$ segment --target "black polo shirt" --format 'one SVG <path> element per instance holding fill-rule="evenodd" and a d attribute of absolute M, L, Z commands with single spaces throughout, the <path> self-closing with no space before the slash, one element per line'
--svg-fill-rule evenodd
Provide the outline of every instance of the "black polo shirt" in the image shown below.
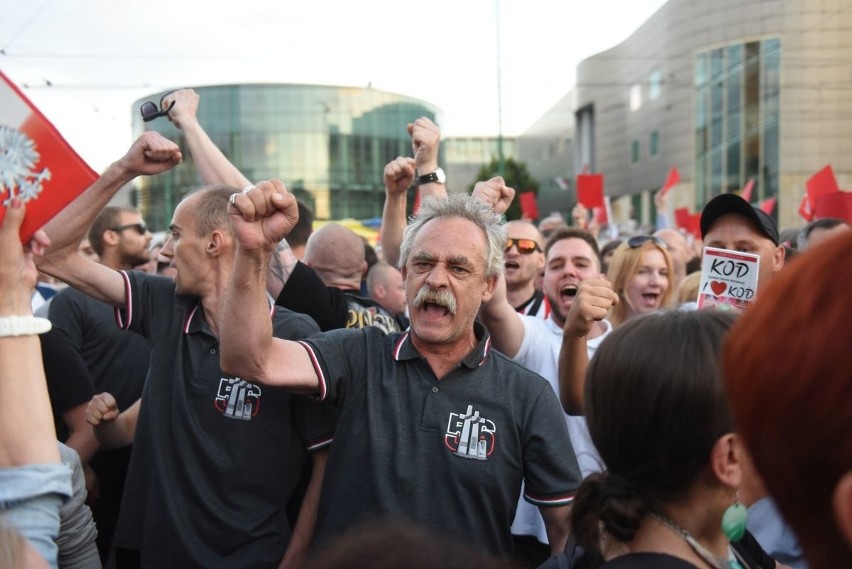
<path fill-rule="evenodd" d="M 560 405 L 547 381 L 491 349 L 486 329 L 477 324 L 478 345 L 455 369 L 439 380 L 414 347 L 407 332 L 387 335 L 375 327 L 327 332 L 301 342 L 310 354 L 321 383 L 321 397 L 337 402 L 340 416 L 325 475 L 317 526 L 318 542 L 341 533 L 366 516 L 378 514 L 401 515 L 437 530 L 473 542 L 497 555 L 508 555 L 512 549 L 510 529 L 523 479 L 526 483 L 525 499 L 541 506 L 569 505 L 581 478 Z"/>
<path fill-rule="evenodd" d="M 177 297 L 171 279 L 124 271 L 127 306 L 115 312 L 119 325 L 149 337 L 151 348 L 150 370 L 143 397 L 120 519 L 114 541 L 117 546 L 141 550 L 142 567 L 276 567 L 283 556 L 291 534 L 284 508 L 298 481 L 310 441 L 331 433 L 302 429 L 300 405 L 308 399 L 224 374 L 219 366 L 219 341 L 207 325 L 202 304 L 197 297 Z M 270 306 L 275 336 L 299 340 L 319 330 L 309 317 Z"/>

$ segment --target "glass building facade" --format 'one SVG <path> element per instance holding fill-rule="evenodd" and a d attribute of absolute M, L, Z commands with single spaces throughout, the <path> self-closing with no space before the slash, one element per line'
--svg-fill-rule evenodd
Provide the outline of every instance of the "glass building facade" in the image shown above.
<path fill-rule="evenodd" d="M 248 84 L 195 87 L 201 98 L 198 114 L 199 121 L 213 141 L 247 178 L 254 180 L 281 178 L 293 194 L 313 208 L 316 219 L 372 218 L 380 216 L 384 200 L 383 171 L 385 164 L 396 156 L 411 156 L 411 141 L 405 126 L 422 115 L 440 123 L 438 107 L 420 100 L 367 88 L 282 84 Z M 146 129 L 155 130 L 179 144 L 184 156 L 183 164 L 163 174 L 139 179 L 134 192 L 135 200 L 150 225 L 157 230 L 166 229 L 180 196 L 202 185 L 182 132 L 164 118 L 143 124 L 137 108 L 145 100 L 160 101 L 161 92 L 134 103 L 133 129 L 136 136 Z"/>
<path fill-rule="evenodd" d="M 763 199 L 777 195 L 779 186 L 779 141 L 781 44 L 778 37 L 719 47 L 696 54 L 694 62 L 695 84 L 695 182 L 697 206 L 717 195 L 742 189 L 750 178 L 755 180 L 754 197 Z"/>

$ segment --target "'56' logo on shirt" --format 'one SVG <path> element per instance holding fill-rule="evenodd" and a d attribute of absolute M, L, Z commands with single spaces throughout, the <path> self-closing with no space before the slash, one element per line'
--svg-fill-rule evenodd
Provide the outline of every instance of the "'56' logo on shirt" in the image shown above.
<path fill-rule="evenodd" d="M 261 387 L 237 378 L 221 378 L 216 398 L 214 402 L 215 407 L 226 417 L 249 421 L 259 412 L 260 406 Z"/>
<path fill-rule="evenodd" d="M 448 425 L 444 440 L 446 446 L 458 456 L 465 458 L 471 458 L 479 460 L 487 460 L 494 450 L 496 428 L 493 422 L 481 416 L 479 411 L 473 411 L 473 405 L 468 405 L 466 413 L 451 413 L 448 421 Z"/>

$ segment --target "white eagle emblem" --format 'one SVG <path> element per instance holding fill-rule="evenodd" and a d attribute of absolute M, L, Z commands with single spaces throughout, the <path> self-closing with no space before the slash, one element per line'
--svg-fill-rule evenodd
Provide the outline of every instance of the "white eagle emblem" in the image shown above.
<path fill-rule="evenodd" d="M 5 126 L 0 126 L 0 193 L 6 194 L 2 204 L 6 207 L 15 196 L 25 202 L 35 199 L 42 190 L 42 181 L 50 180 L 51 176 L 49 169 L 45 168 L 38 172 L 34 170 L 39 161 L 40 156 L 36 149 L 34 142 L 24 134 L 15 129 Z"/>

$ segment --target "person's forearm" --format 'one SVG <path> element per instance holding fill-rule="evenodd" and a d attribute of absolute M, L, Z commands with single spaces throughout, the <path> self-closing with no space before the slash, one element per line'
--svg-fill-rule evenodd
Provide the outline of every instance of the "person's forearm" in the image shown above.
<path fill-rule="evenodd" d="M 328 449 L 314 451 L 312 457 L 313 463 L 311 476 L 291 539 L 284 557 L 278 569 L 299 569 L 306 558 L 313 538 L 321 487 L 328 456 Z"/>
<path fill-rule="evenodd" d="M 570 415 L 582 415 L 584 411 L 584 387 L 585 375 L 589 362 L 586 336 L 578 337 L 564 333 L 558 363 L 559 391 L 560 401 L 565 412 Z"/>
<path fill-rule="evenodd" d="M 260 251 L 247 252 L 238 248 L 236 255 L 229 284 L 225 297 L 222 322 L 220 326 L 220 358 L 223 371 L 243 377 L 262 378 L 264 374 L 266 355 L 270 353 L 272 342 L 272 325 L 266 293 L 266 279 L 270 257 L 268 252 Z"/>
<path fill-rule="evenodd" d="M 10 467 L 32 464 L 56 463 L 60 460 L 51 408 L 41 358 L 39 338 L 35 335 L 0 338 L 0 467 Z M 0 316 L 9 316 L 1 312 Z"/>
<path fill-rule="evenodd" d="M 570 530 L 570 515 L 571 505 L 566 506 L 550 507 L 540 507 L 539 510 L 545 523 L 545 527 L 552 555 L 558 555 L 564 551 L 567 540 Z"/>
<path fill-rule="evenodd" d="M 213 142 L 197 121 L 187 122 L 181 125 L 186 137 L 186 141 L 200 177 L 205 184 L 222 184 L 241 189 L 250 185 L 250 181 L 234 166 Z"/>
<path fill-rule="evenodd" d="M 84 467 L 88 465 L 93 457 L 100 447 L 99 439 L 95 435 L 94 428 L 83 420 L 86 425 L 70 429 L 69 437 L 64 441 L 67 446 L 73 449 L 77 452 Z"/>
<path fill-rule="evenodd" d="M 399 253 L 403 232 L 406 225 L 406 215 L 407 199 L 405 193 L 397 194 L 386 194 L 383 211 L 381 228 L 381 232 L 382 253 L 385 261 L 393 266 L 398 266 L 399 260 Z"/>

